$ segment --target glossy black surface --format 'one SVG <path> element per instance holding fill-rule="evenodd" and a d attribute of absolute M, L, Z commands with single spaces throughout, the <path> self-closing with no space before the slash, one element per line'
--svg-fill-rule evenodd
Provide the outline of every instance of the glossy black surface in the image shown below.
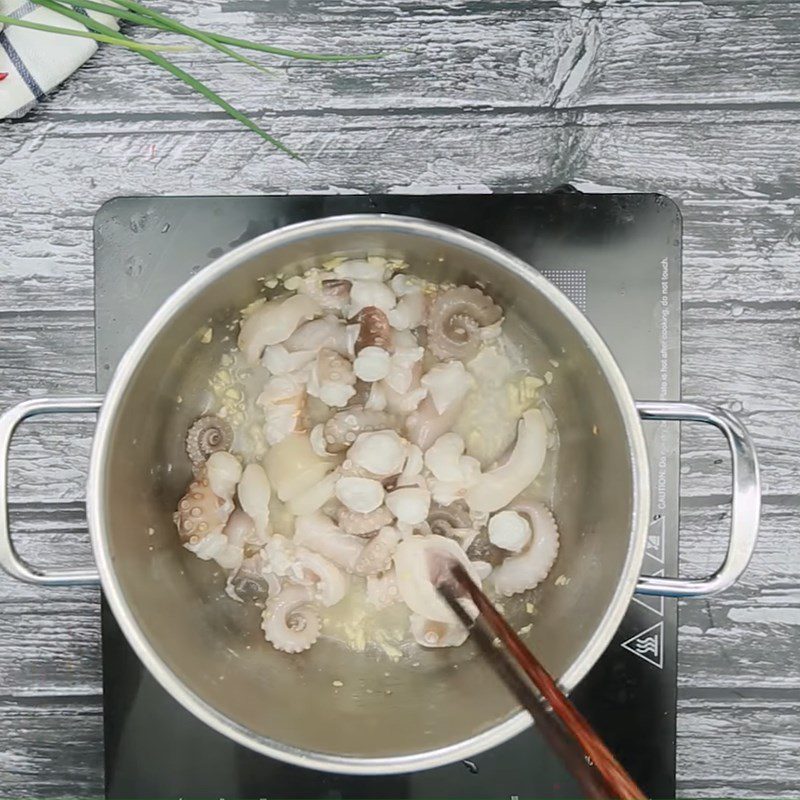
<path fill-rule="evenodd" d="M 678 398 L 680 381 L 680 216 L 668 199 L 652 195 L 584 195 L 566 190 L 540 195 L 357 196 L 158 198 L 119 198 L 100 209 L 95 226 L 98 389 L 105 389 L 116 361 L 166 295 L 213 259 L 262 232 L 296 221 L 334 214 L 377 211 L 418 216 L 452 224 L 494 240 L 541 270 L 577 302 L 605 338 L 638 399 Z M 532 729 L 474 760 L 416 774 L 365 778 L 318 773 L 283 764 L 240 747 L 193 718 L 151 679 L 127 644 L 107 608 L 103 609 L 103 645 L 107 796 L 112 797 L 575 797 L 575 784 Z M 671 797 L 675 792 L 676 603 L 652 598 L 635 599 L 608 650 L 572 697 L 650 797 Z M 646 572 L 674 574 L 677 568 L 678 454 L 677 429 L 661 424 L 645 426 L 653 469 L 654 513 L 644 565 Z"/>

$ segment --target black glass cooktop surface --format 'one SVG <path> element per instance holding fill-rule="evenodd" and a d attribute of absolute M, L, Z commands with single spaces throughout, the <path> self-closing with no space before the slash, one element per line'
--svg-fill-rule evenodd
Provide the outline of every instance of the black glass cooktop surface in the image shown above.
<path fill-rule="evenodd" d="M 540 270 L 584 311 L 610 345 L 637 399 L 678 399 L 680 390 L 680 312 L 681 220 L 675 205 L 662 196 L 633 194 L 587 195 L 565 189 L 539 195 L 174 197 L 118 198 L 105 205 L 96 215 L 95 236 L 97 384 L 104 391 L 118 359 L 153 312 L 170 292 L 223 253 L 262 233 L 292 222 L 336 214 L 377 211 L 421 217 L 454 225 L 497 242 Z M 291 766 L 245 749 L 197 721 L 150 677 L 126 642 L 109 611 L 104 606 L 103 635 L 106 789 L 107 797 L 466 798 L 577 797 L 579 789 L 533 729 L 468 761 L 408 775 L 361 777 L 327 774 Z M 572 697 L 650 797 L 673 797 L 675 789 L 676 641 L 676 601 L 636 596 L 611 645 Z M 652 465 L 653 513 L 643 570 L 651 574 L 677 573 L 678 457 L 677 425 L 645 424 Z"/>

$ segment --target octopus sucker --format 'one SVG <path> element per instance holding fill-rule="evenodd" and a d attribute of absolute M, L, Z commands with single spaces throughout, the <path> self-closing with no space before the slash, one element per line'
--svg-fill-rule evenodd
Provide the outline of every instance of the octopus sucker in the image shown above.
<path fill-rule="evenodd" d="M 417 643 L 425 647 L 435 648 L 460 646 L 467 638 L 470 632 L 459 622 L 449 623 L 428 619 L 413 612 L 410 616 L 410 630 Z"/>
<path fill-rule="evenodd" d="M 557 525 L 553 514 L 544 504 L 531 501 L 518 501 L 513 505 L 514 510 L 528 517 L 533 531 L 532 538 L 527 548 L 517 555 L 506 558 L 493 572 L 490 579 L 498 593 L 505 596 L 511 596 L 534 588 L 547 577 L 557 557 L 559 546 L 559 537 Z"/>
<path fill-rule="evenodd" d="M 454 358 L 464 361 L 472 359 L 478 352 L 482 344 L 480 329 L 498 322 L 502 317 L 502 309 L 479 289 L 462 286 L 442 291 L 432 304 L 428 316 L 428 347 L 438 357 L 443 359 Z"/>
<path fill-rule="evenodd" d="M 231 427 L 226 421 L 215 415 L 204 415 L 197 419 L 190 427 L 187 433 L 185 443 L 186 451 L 194 472 L 198 474 L 209 457 L 215 452 L 228 450 L 233 442 L 233 432 Z"/>
<path fill-rule="evenodd" d="M 266 640 L 278 650 L 289 653 L 299 653 L 307 650 L 318 640 L 321 630 L 321 617 L 319 611 L 313 604 L 314 593 L 312 588 L 291 584 L 284 584 L 276 596 L 268 600 L 262 614 L 262 628 Z"/>

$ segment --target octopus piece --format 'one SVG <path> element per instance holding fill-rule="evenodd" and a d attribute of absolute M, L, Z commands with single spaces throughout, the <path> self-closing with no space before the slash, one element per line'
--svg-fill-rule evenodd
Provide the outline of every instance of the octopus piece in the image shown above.
<path fill-rule="evenodd" d="M 370 307 L 376 307 L 386 313 L 396 306 L 396 297 L 390 287 L 383 283 L 370 280 L 353 280 L 350 295 L 349 318 L 353 318 L 363 309 Z"/>
<path fill-rule="evenodd" d="M 413 486 L 405 486 L 391 491 L 386 497 L 386 505 L 395 517 L 401 522 L 413 525 L 421 523 L 427 519 L 431 500 L 431 493 L 425 488 Z"/>
<path fill-rule="evenodd" d="M 348 451 L 347 456 L 355 465 L 362 468 L 375 476 L 385 477 L 399 474 L 403 468 L 406 458 L 407 444 L 392 428 L 379 431 L 360 433 Z"/>
<path fill-rule="evenodd" d="M 519 494 L 535 480 L 543 466 L 547 448 L 548 431 L 543 415 L 537 408 L 524 413 L 519 423 L 516 443 L 505 463 L 483 474 L 478 482 L 467 490 L 465 498 L 470 508 L 477 511 L 493 512 L 505 507 Z"/>
<path fill-rule="evenodd" d="M 308 393 L 322 400 L 326 405 L 336 407 L 344 407 L 355 394 L 354 385 L 357 379 L 349 360 L 332 349 L 324 348 L 319 351 L 316 363 L 312 369 L 308 382 L 307 389 Z"/>
<path fill-rule="evenodd" d="M 470 360 L 476 356 L 482 343 L 480 329 L 499 321 L 502 316 L 502 309 L 479 289 L 462 286 L 443 291 L 433 302 L 428 317 L 428 347 L 438 357 L 444 359 L 454 358 L 464 361 Z"/>
<path fill-rule="evenodd" d="M 383 411 L 371 411 L 358 406 L 354 406 L 344 411 L 339 412 L 324 424 L 323 432 L 327 451 L 331 453 L 338 453 L 347 450 L 361 433 L 388 429 L 393 427 L 391 416 Z"/>
<path fill-rule="evenodd" d="M 397 486 L 416 485 L 416 479 L 419 477 L 424 465 L 424 460 L 422 450 L 416 445 L 407 445 L 406 460 L 397 482 Z"/>
<path fill-rule="evenodd" d="M 238 569 L 244 558 L 244 545 L 231 543 L 226 535 L 221 532 L 213 532 L 197 540 L 185 543 L 183 546 L 202 560 L 213 560 L 224 569 Z"/>
<path fill-rule="evenodd" d="M 321 306 L 309 296 L 302 294 L 297 294 L 286 298 L 269 301 L 259 306 L 242 321 L 237 345 L 248 363 L 256 365 L 260 360 L 266 346 L 279 344 L 287 340 L 303 321 L 311 319 L 321 313 Z"/>
<path fill-rule="evenodd" d="M 311 430 L 309 434 L 309 439 L 311 447 L 315 454 L 322 458 L 333 458 L 334 454 L 328 452 L 324 437 L 324 423 L 317 423 Z"/>
<path fill-rule="evenodd" d="M 281 376 L 299 372 L 309 366 L 317 355 L 315 350 L 303 350 L 291 352 L 282 344 L 267 346 L 262 356 L 261 363 L 272 375 Z"/>
<path fill-rule="evenodd" d="M 265 471 L 259 464 L 251 463 L 245 467 L 238 485 L 238 499 L 244 513 L 252 519 L 256 536 L 262 541 L 266 540 L 269 518 L 269 505 L 271 497 L 271 487 Z"/>
<path fill-rule="evenodd" d="M 295 544 L 306 548 L 322 555 L 338 566 L 351 573 L 355 571 L 355 566 L 365 546 L 365 541 L 360 537 L 344 533 L 331 519 L 321 512 L 317 512 L 304 516 L 298 516 L 295 521 L 295 527 L 293 540 Z"/>
<path fill-rule="evenodd" d="M 410 614 L 410 630 L 416 642 L 425 647 L 435 648 L 460 646 L 467 639 L 469 631 L 459 622 L 450 623 L 427 619 L 419 614 L 414 613 Z"/>
<path fill-rule="evenodd" d="M 347 324 L 342 320 L 330 315 L 303 323 L 284 343 L 285 349 L 290 353 L 310 351 L 315 353 L 324 348 L 331 350 L 345 357 L 351 356 L 353 346 Z"/>
<path fill-rule="evenodd" d="M 394 604 L 402 601 L 396 579 L 395 571 L 393 568 L 379 573 L 366 575 L 366 601 L 378 609 L 382 609 Z"/>
<path fill-rule="evenodd" d="M 440 414 L 444 414 L 454 405 L 460 407 L 465 397 L 475 384 L 474 380 L 465 368 L 461 361 L 451 361 L 434 365 L 421 379 L 421 385 L 426 388 L 436 410 Z"/>
<path fill-rule="evenodd" d="M 457 405 L 453 405 L 443 414 L 438 413 L 430 397 L 426 397 L 421 402 L 418 408 L 407 417 L 405 422 L 407 435 L 410 441 L 417 445 L 425 452 L 439 437 L 451 429 L 457 420 L 461 408 Z"/>
<path fill-rule="evenodd" d="M 269 448 L 264 458 L 264 466 L 270 484 L 282 502 L 288 502 L 307 491 L 321 481 L 333 468 L 332 460 L 319 457 L 313 450 L 308 436 L 297 433 L 293 433 L 278 443 Z"/>
<path fill-rule="evenodd" d="M 466 504 L 461 500 L 448 505 L 432 504 L 427 519 L 432 533 L 443 536 L 452 538 L 453 531 L 471 528 L 472 524 Z"/>
<path fill-rule="evenodd" d="M 398 545 L 394 558 L 398 586 L 403 599 L 412 611 L 428 619 L 449 623 L 457 622 L 457 618 L 447 604 L 440 596 L 436 587 L 443 581 L 449 579 L 451 565 L 456 562 L 462 565 L 472 579 L 480 586 L 480 578 L 461 547 L 451 539 L 436 535 L 419 536 L 415 535 L 404 539 Z M 473 603 L 464 598 L 463 605 L 473 617 L 478 613 Z"/>
<path fill-rule="evenodd" d="M 391 352 L 393 345 L 393 336 L 391 327 L 384 311 L 374 306 L 367 306 L 357 314 L 356 321 L 359 326 L 358 334 L 354 348 L 356 356 L 364 349 L 368 347 L 377 347 L 386 351 Z"/>
<path fill-rule="evenodd" d="M 296 374 L 273 376 L 268 380 L 256 401 L 264 410 L 265 421 L 264 434 L 269 444 L 273 445 L 282 441 L 291 434 L 304 431 L 306 427 L 305 415 L 307 400 L 307 391 L 302 379 Z"/>
<path fill-rule="evenodd" d="M 206 463 L 206 473 L 212 492 L 227 501 L 232 499 L 238 483 L 242 475 L 242 466 L 237 457 L 226 451 L 218 451 L 211 454 Z"/>
<path fill-rule="evenodd" d="M 430 469 L 434 476 L 429 482 L 434 499 L 441 505 L 448 505 L 464 497 L 480 478 L 480 464 L 476 459 L 464 455 L 464 442 L 458 434 L 450 432 L 440 436 L 424 455 L 425 465 Z"/>
<path fill-rule="evenodd" d="M 302 570 L 302 582 L 311 584 L 314 589 L 314 598 L 326 607 L 330 607 L 341 601 L 347 592 L 349 582 L 347 576 L 338 566 L 321 554 L 301 546 L 296 548 L 295 557 L 296 561 Z"/>
<path fill-rule="evenodd" d="M 208 535 L 221 533 L 233 510 L 234 506 L 232 502 L 219 496 L 212 491 L 208 478 L 203 474 L 190 483 L 186 493 L 179 502 L 173 518 L 181 541 L 185 545 L 196 545 Z"/>
<path fill-rule="evenodd" d="M 249 550 L 258 549 L 265 541 L 256 534 L 255 525 L 252 518 L 240 508 L 236 508 L 231 514 L 222 531 L 230 545 L 240 547 L 244 550 Z"/>
<path fill-rule="evenodd" d="M 372 478 L 352 476 L 345 475 L 339 478 L 335 486 L 335 495 L 348 509 L 360 513 L 368 513 L 377 509 L 384 502 L 385 492 L 383 485 L 379 481 Z"/>
<path fill-rule="evenodd" d="M 287 584 L 276 595 L 268 600 L 262 615 L 262 628 L 265 638 L 278 650 L 289 653 L 298 653 L 309 649 L 318 640 L 321 629 L 321 618 L 319 612 L 312 604 L 314 597 L 313 588 Z"/>
<path fill-rule="evenodd" d="M 386 379 L 380 383 L 385 400 L 384 405 L 390 412 L 397 415 L 406 416 L 417 410 L 422 402 L 426 397 L 429 391 L 421 385 L 422 367 L 421 362 L 415 362 L 406 373 L 401 384 L 397 379 L 398 373 L 394 371 L 395 364 L 390 362 L 390 372 Z M 394 388 L 398 384 L 407 387 L 401 391 Z M 394 382 L 394 387 L 390 381 Z"/>
<path fill-rule="evenodd" d="M 387 262 L 385 258 L 376 256 L 365 259 L 351 259 L 343 262 L 337 265 L 333 268 L 333 272 L 341 278 L 352 280 L 383 281 L 386 273 Z"/>
<path fill-rule="evenodd" d="M 529 543 L 532 535 L 531 526 L 527 519 L 516 511 L 507 509 L 494 514 L 490 519 L 488 525 L 488 537 L 490 542 L 497 547 L 509 552 L 520 553 Z"/>
<path fill-rule="evenodd" d="M 532 539 L 527 549 L 517 555 L 506 558 L 492 573 L 491 580 L 498 593 L 507 597 L 532 589 L 547 577 L 555 561 L 559 546 L 559 537 L 556 523 L 551 511 L 541 503 L 529 501 L 515 503 L 514 508 L 529 518 L 533 531 Z"/>
<path fill-rule="evenodd" d="M 359 575 L 368 575 L 385 571 L 391 567 L 392 558 L 400 540 L 400 535 L 394 527 L 385 526 L 367 543 L 355 564 L 354 572 Z"/>
<path fill-rule="evenodd" d="M 428 300 L 425 294 L 420 291 L 408 293 L 400 298 L 395 308 L 389 311 L 387 317 L 389 324 L 395 329 L 401 331 L 415 329 L 423 323 L 428 313 Z"/>
<path fill-rule="evenodd" d="M 387 397 L 387 391 L 384 385 L 383 381 L 368 383 L 363 381 L 359 381 L 360 384 L 370 387 L 366 398 L 362 404 L 367 410 L 378 411 L 383 411 L 387 409 L 388 402 Z"/>
<path fill-rule="evenodd" d="M 386 506 L 383 505 L 369 513 L 361 513 L 355 512 L 344 506 L 339 510 L 336 518 L 339 527 L 343 532 L 357 536 L 367 536 L 374 533 L 382 528 L 391 524 L 394 519 L 393 515 Z"/>
<path fill-rule="evenodd" d="M 356 357 L 353 363 L 353 370 L 356 376 L 361 380 L 369 383 L 378 381 L 384 379 L 389 375 L 391 368 L 391 357 L 388 351 L 382 348 L 375 346 L 369 346 L 362 349 Z"/>
<path fill-rule="evenodd" d="M 350 292 L 352 284 L 350 280 L 340 279 L 323 279 L 320 284 L 320 292 L 317 298 L 323 308 L 333 310 L 341 311 L 350 303 Z"/>
<path fill-rule="evenodd" d="M 290 500 L 287 505 L 290 513 L 296 516 L 311 514 L 319 510 L 335 496 L 335 486 L 338 476 L 334 473 L 330 473 L 321 480 Z"/>
<path fill-rule="evenodd" d="M 185 443 L 187 455 L 192 465 L 192 468 L 196 476 L 202 470 L 207 460 L 214 452 L 228 450 L 233 442 L 233 433 L 231 427 L 226 421 L 215 415 L 206 415 L 197 419 L 188 430 Z"/>

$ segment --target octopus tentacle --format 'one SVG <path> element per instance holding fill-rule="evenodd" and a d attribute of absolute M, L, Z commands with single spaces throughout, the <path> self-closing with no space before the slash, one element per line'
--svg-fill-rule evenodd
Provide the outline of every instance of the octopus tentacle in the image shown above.
<path fill-rule="evenodd" d="M 370 574 L 366 576 L 366 596 L 367 602 L 379 609 L 381 609 L 402 601 L 396 579 L 396 574 L 394 568 L 392 568 L 380 573 Z"/>
<path fill-rule="evenodd" d="M 427 519 L 432 533 L 452 538 L 452 530 L 457 529 L 472 528 L 472 523 L 467 506 L 463 501 L 457 501 L 448 505 L 443 505 L 436 503 L 432 504 Z"/>
<path fill-rule="evenodd" d="M 530 501 L 520 501 L 514 504 L 513 508 L 529 517 L 533 531 L 533 536 L 530 544 L 522 553 L 507 558 L 492 573 L 491 578 L 497 591 L 504 596 L 510 596 L 532 589 L 547 577 L 557 556 L 559 547 L 559 538 L 557 524 L 551 511 L 541 503 Z"/>
<path fill-rule="evenodd" d="M 329 406 L 340 407 L 346 406 L 355 393 L 354 385 L 356 380 L 352 365 L 348 359 L 336 351 L 328 348 L 322 348 L 319 352 L 315 366 L 308 383 L 307 389 L 310 394 L 317 397 Z"/>
<path fill-rule="evenodd" d="M 208 480 L 204 473 L 191 482 L 186 493 L 179 502 L 177 510 L 173 517 L 182 543 L 195 545 L 210 534 L 221 533 L 233 510 L 233 503 L 218 496 L 212 491 Z"/>
<path fill-rule="evenodd" d="M 480 585 L 480 579 L 461 547 L 453 540 L 437 535 L 419 536 L 415 535 L 400 541 L 394 556 L 394 561 L 398 586 L 403 599 L 412 611 L 428 619 L 451 623 L 457 621 L 457 617 L 439 594 L 437 587 L 439 582 L 449 576 L 451 566 L 454 561 L 462 565 L 473 580 Z M 469 601 L 465 599 L 460 601 L 473 617 L 477 614 L 477 608 Z"/>
<path fill-rule="evenodd" d="M 280 592 L 274 597 L 268 600 L 262 615 L 262 628 L 265 638 L 278 650 L 289 653 L 298 653 L 309 649 L 318 640 L 321 629 L 321 618 L 318 610 L 311 604 L 313 600 L 313 588 L 289 584 L 284 584 Z"/>
<path fill-rule="evenodd" d="M 347 326 L 345 321 L 332 316 L 327 316 L 303 323 L 283 344 L 288 352 L 307 351 L 318 351 L 322 348 L 327 348 L 335 351 L 344 357 L 349 355 Z"/>
<path fill-rule="evenodd" d="M 366 544 L 361 537 L 343 533 L 340 529 L 331 519 L 321 512 L 316 512 L 311 514 L 297 517 L 295 521 L 294 543 L 324 556 L 335 564 L 352 573 L 358 560 Z"/>
<path fill-rule="evenodd" d="M 428 346 L 437 357 L 469 360 L 477 354 L 481 343 L 480 328 L 496 323 L 502 316 L 502 309 L 479 289 L 462 286 L 443 291 L 432 304 L 428 317 Z"/>
<path fill-rule="evenodd" d="M 265 347 L 281 343 L 288 339 L 302 322 L 314 318 L 321 310 L 320 305 L 309 296 L 301 294 L 273 300 L 262 304 L 254 310 L 241 322 L 238 346 L 247 361 L 255 365 L 260 359 Z"/>
<path fill-rule="evenodd" d="M 448 410 L 441 414 L 438 413 L 430 397 L 426 397 L 421 402 L 417 409 L 410 414 L 405 421 L 407 435 L 410 441 L 420 447 L 423 451 L 428 449 L 441 435 L 451 430 L 457 419 L 460 411 L 460 404 L 452 405 Z"/>
<path fill-rule="evenodd" d="M 338 566 L 321 554 L 303 547 L 298 547 L 295 554 L 296 562 L 302 567 L 305 582 L 310 581 L 315 590 L 315 597 L 323 606 L 328 607 L 332 606 L 339 602 L 346 594 L 349 582 L 347 577 Z"/>
<path fill-rule="evenodd" d="M 197 419 L 190 427 L 187 433 L 185 444 L 187 455 L 192 464 L 193 471 L 197 475 L 209 457 L 215 452 L 229 449 L 233 440 L 233 433 L 231 427 L 226 421 L 215 415 L 206 415 Z"/>
<path fill-rule="evenodd" d="M 356 321 L 361 325 L 355 345 L 356 354 L 365 348 L 372 346 L 378 347 L 391 352 L 393 344 L 393 333 L 386 312 L 375 306 L 367 306 L 357 314 Z"/>
<path fill-rule="evenodd" d="M 386 570 L 391 564 L 391 560 L 399 542 L 400 537 L 396 529 L 390 526 L 384 526 L 367 544 L 355 564 L 354 572 L 359 575 L 368 575 Z"/>
<path fill-rule="evenodd" d="M 524 413 L 519 423 L 517 439 L 509 456 L 505 463 L 481 475 L 480 479 L 467 490 L 465 497 L 467 503 L 472 511 L 492 512 L 504 507 L 533 482 L 543 467 L 546 455 L 548 439 L 547 425 L 541 410 L 531 409 Z"/>
<path fill-rule="evenodd" d="M 331 453 L 338 453 L 346 450 L 353 444 L 360 433 L 389 429 L 394 427 L 391 416 L 385 412 L 367 410 L 360 406 L 352 406 L 336 414 L 324 424 L 323 433 L 326 449 Z"/>
<path fill-rule="evenodd" d="M 349 296 L 350 290 L 352 286 L 352 281 L 347 279 L 325 279 L 321 281 L 321 289 L 323 294 L 329 297 L 342 299 L 346 300 Z"/>
<path fill-rule="evenodd" d="M 355 512 L 342 505 L 336 517 L 339 526 L 344 533 L 359 536 L 367 536 L 392 523 L 394 516 L 384 504 L 371 512 L 365 513 Z"/>

